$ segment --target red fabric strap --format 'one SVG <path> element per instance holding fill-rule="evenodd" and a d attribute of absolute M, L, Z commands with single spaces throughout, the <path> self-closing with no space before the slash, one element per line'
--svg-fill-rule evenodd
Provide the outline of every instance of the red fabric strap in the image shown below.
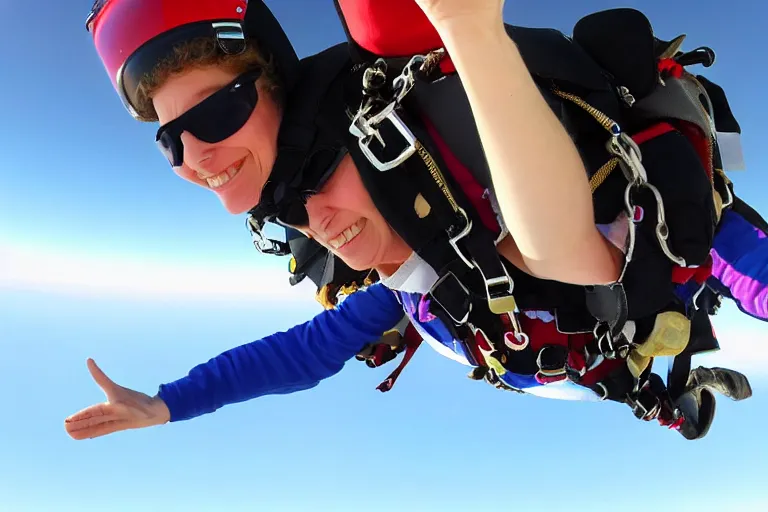
<path fill-rule="evenodd" d="M 338 0 L 351 38 L 362 48 L 380 57 L 407 57 L 417 54 L 421 54 L 443 47 L 442 39 L 422 10 L 414 0 Z M 440 63 L 441 71 L 446 74 L 455 72 L 455 68 L 447 54 Z"/>
<path fill-rule="evenodd" d="M 403 335 L 403 340 L 406 346 L 403 358 L 398 366 L 376 389 L 382 392 L 387 392 L 391 390 L 400 374 L 409 362 L 422 342 L 422 337 L 410 322 Z"/>

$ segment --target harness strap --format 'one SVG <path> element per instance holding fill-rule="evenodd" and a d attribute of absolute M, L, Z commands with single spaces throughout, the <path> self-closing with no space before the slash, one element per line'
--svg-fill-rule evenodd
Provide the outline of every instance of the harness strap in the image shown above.
<path fill-rule="evenodd" d="M 405 348 L 405 353 L 399 365 L 376 389 L 382 392 L 387 392 L 391 390 L 402 371 L 410 361 L 418 348 L 419 348 L 423 340 L 421 336 L 412 324 L 409 323 L 402 337 Z"/>
<path fill-rule="evenodd" d="M 598 324 L 595 328 L 595 347 L 599 353 L 603 354 L 610 358 L 625 358 L 628 354 L 628 346 L 626 340 L 622 340 L 622 332 L 627 322 L 629 311 L 626 293 L 621 283 L 614 283 L 609 285 L 600 285 L 587 288 L 586 293 L 587 308 L 592 316 L 598 320 Z M 601 324 L 608 328 L 601 329 Z"/>
<path fill-rule="evenodd" d="M 435 124 L 426 116 L 422 116 L 420 121 L 424 124 L 427 133 L 436 149 L 441 156 L 452 177 L 457 183 L 458 188 L 462 190 L 474 208 L 483 224 L 487 229 L 497 235 L 502 231 L 491 203 L 487 199 L 486 189 L 468 167 L 463 164 L 446 140 L 437 130 Z"/>
<path fill-rule="evenodd" d="M 663 424 L 680 427 L 680 421 L 660 377 L 650 373 L 650 360 L 657 355 L 679 355 L 688 340 L 667 347 L 665 334 L 655 330 L 645 342 L 651 342 L 638 351 L 628 366 L 624 359 L 631 355 L 632 341 L 624 335 L 631 312 L 623 282 L 622 278 L 612 285 L 591 287 L 586 290 L 588 311 L 599 321 L 595 333 L 598 357 L 612 357 L 619 360 L 606 360 L 591 372 L 585 370 L 589 353 L 583 356 L 583 367 L 578 370 L 579 376 L 597 379 L 592 385 L 604 392 L 602 396 L 628 403 L 638 417 L 646 420 L 656 418 Z M 475 216 L 464 211 L 465 224 L 450 235 L 457 257 L 436 267 L 426 248 L 419 252 L 438 272 L 440 278 L 429 295 L 451 318 L 455 324 L 485 325 L 481 312 L 508 313 L 514 319 L 515 304 L 512 294 L 512 282 L 506 269 L 498 258 L 485 260 L 493 244 Z M 611 135 L 608 148 L 614 156 L 598 173 L 600 181 L 592 186 L 594 192 L 618 166 L 629 182 L 625 192 L 626 213 L 631 218 L 627 265 L 635 255 L 635 223 L 642 224 L 646 208 L 639 207 L 634 195 L 652 199 L 649 211 L 656 212 L 656 223 L 646 223 L 639 237 L 641 258 L 658 244 L 666 257 L 679 267 L 686 267 L 687 263 L 668 242 L 669 232 L 665 217 L 665 206 L 660 192 L 653 183 L 649 183 L 638 145 L 677 130 L 693 143 L 707 173 L 711 179 L 714 149 L 693 124 L 681 123 L 676 127 L 666 122 L 658 123 L 630 137 L 623 133 L 618 124 L 573 94 L 553 92 L 579 105 L 595 118 Z M 472 354 L 485 369 L 482 375 L 498 378 L 510 369 L 509 350 L 501 350 L 489 341 L 501 339 L 482 329 L 472 328 L 472 335 L 468 339 Z M 549 346 L 538 350 L 536 376 L 541 383 L 568 377 L 567 365 L 581 363 L 563 347 Z M 683 75 L 683 68 L 671 60 L 659 62 L 650 54 L 650 69 L 661 73 L 649 73 L 642 77 L 651 93 L 657 75 L 674 79 Z M 473 308 L 478 291 L 471 276 L 475 267 L 480 270 L 488 299 L 488 308 Z M 409 143 L 413 151 L 394 152 L 395 158 L 405 155 L 405 162 L 416 160 L 412 155 L 426 150 L 416 136 Z M 678 271 L 672 281 L 703 280 L 707 269 L 691 271 Z M 494 307 L 493 294 L 490 285 L 500 285 L 504 307 Z M 442 192 L 449 191 L 446 181 L 435 178 L 434 168 L 425 160 L 426 167 Z M 427 134 L 440 152 L 439 139 L 425 120 Z M 629 91 L 623 91 L 625 101 L 631 107 L 635 100 Z M 457 213 L 456 204 L 466 205 L 466 201 L 454 203 L 449 192 L 445 197 Z M 495 269 L 495 277 L 500 281 L 489 280 L 485 269 Z M 668 317 L 663 314 L 653 319 L 658 323 Z M 649 108 L 654 105 L 646 101 L 643 106 Z M 443 151 L 443 161 L 448 160 L 447 153 Z M 695 264 L 699 262 L 694 255 L 690 257 Z M 631 87 L 635 94 L 642 88 Z M 633 22 L 628 11 L 627 23 Z M 648 31 L 649 40 L 653 43 L 652 33 Z M 678 336 L 671 341 L 679 342 L 682 338 Z M 682 255 L 689 258 L 690 251 Z M 391 171 L 380 167 L 381 172 Z"/>
<path fill-rule="evenodd" d="M 369 368 L 376 368 L 381 366 L 396 358 L 399 354 L 405 350 L 405 345 L 403 342 L 403 337 L 397 329 L 393 329 L 384 333 L 380 339 L 375 343 L 368 344 L 355 356 L 358 361 L 364 361 Z"/>
<path fill-rule="evenodd" d="M 278 137 L 278 154 L 270 177 L 271 181 L 288 182 L 293 175 L 304 167 L 305 159 L 315 143 L 318 134 L 317 119 L 328 90 L 332 83 L 338 79 L 342 70 L 350 63 L 346 43 L 333 46 L 317 55 L 304 60 L 301 69 L 301 78 L 297 83 L 304 83 L 306 78 L 311 84 L 310 90 L 292 96 L 290 106 L 285 113 Z"/>
<path fill-rule="evenodd" d="M 335 155 L 330 161 L 326 158 L 312 158 L 322 154 L 341 155 L 344 149 L 333 133 L 320 127 L 320 113 L 332 84 L 344 76 L 343 71 L 350 63 L 346 44 L 341 43 L 302 61 L 297 86 L 283 116 L 277 142 L 277 154 L 268 180 L 264 186 L 259 204 L 249 210 L 246 224 L 253 238 L 254 245 L 261 253 L 284 255 L 291 253 L 288 244 L 266 238 L 262 232 L 265 220 L 276 213 L 279 204 L 298 193 L 296 189 L 307 173 L 323 172 L 336 161 Z"/>
<path fill-rule="evenodd" d="M 354 50 L 353 54 L 357 61 L 371 61 L 380 56 L 395 58 L 416 53 L 423 53 L 442 46 L 439 35 L 420 7 L 411 0 L 390 0 L 383 2 L 376 0 L 333 0 L 347 38 Z M 441 65 L 445 72 L 452 72 L 454 68 L 449 60 L 444 60 Z"/>
<path fill-rule="evenodd" d="M 712 259 L 710 256 L 706 263 L 700 267 L 686 268 L 675 266 L 672 271 L 672 282 L 676 284 L 685 284 L 692 281 L 699 285 L 704 285 L 707 279 L 711 276 L 712 270 Z"/>
<path fill-rule="evenodd" d="M 662 426 L 668 426 L 669 428 L 679 430 L 685 422 L 685 418 L 675 406 L 670 398 L 663 381 L 660 376 L 654 373 L 650 373 L 644 384 L 636 394 L 632 395 L 628 395 L 624 401 L 632 410 L 636 418 L 646 421 L 658 420 Z"/>
<path fill-rule="evenodd" d="M 630 310 L 625 289 L 620 278 L 619 283 L 587 287 L 587 303 L 589 311 L 599 321 L 595 333 L 597 340 L 595 349 L 609 357 L 626 357 L 629 353 L 629 340 L 621 339 L 621 333 L 629 317 Z M 670 259 L 677 264 L 672 267 L 672 283 L 683 283 L 695 276 L 702 284 L 709 273 L 708 266 L 687 268 L 682 260 L 673 253 L 667 243 L 669 231 L 665 221 L 664 206 L 660 195 L 653 185 L 640 183 L 654 191 L 657 215 L 656 238 L 661 247 Z M 624 276 L 636 249 L 645 249 L 646 237 L 641 233 L 635 233 L 634 224 L 641 225 L 645 216 L 643 207 L 631 204 L 630 188 L 628 188 L 626 197 L 627 207 L 631 208 L 632 220 L 630 226 L 630 245 L 627 252 Z M 676 130 L 672 123 L 660 122 L 630 136 L 636 147 Z M 623 162 L 620 154 L 603 166 L 607 171 L 599 170 L 594 177 L 599 175 L 599 183 L 593 186 L 593 191 L 602 183 L 615 168 L 632 162 Z M 562 93 L 559 95 L 574 102 L 589 112 L 589 107 L 570 95 Z M 599 113 L 590 112 L 601 124 L 610 125 Z M 707 155 L 700 153 L 703 164 Z M 633 317 L 638 317 L 638 311 L 634 311 Z M 613 160 L 617 163 L 608 166 Z M 700 136 L 696 140 L 703 140 Z M 633 185 L 631 179 L 629 187 Z"/>
<path fill-rule="evenodd" d="M 495 238 L 460 187 L 455 185 L 456 178 L 452 174 L 444 175 L 438 163 L 447 160 L 454 165 L 459 162 L 448 152 L 445 159 L 438 151 L 433 153 L 427 148 L 440 138 L 435 131 L 412 120 L 399 104 L 412 88 L 418 74 L 415 68 L 419 64 L 425 65 L 429 57 L 415 56 L 393 83 L 394 97 L 387 103 L 381 95 L 381 82 L 372 80 L 373 75 L 385 73 L 385 65 L 380 61 L 365 71 L 363 80 L 364 100 L 350 127 L 350 132 L 357 137 L 360 150 L 371 165 L 380 173 L 396 172 L 415 183 L 419 192 L 417 199 L 421 207 L 415 212 L 420 219 L 429 220 L 435 228 L 429 235 L 424 228 L 416 237 L 411 221 L 400 212 L 382 205 L 392 217 L 388 219 L 395 229 L 416 252 L 435 269 L 440 278 L 429 294 L 438 306 L 444 307 L 455 324 L 467 322 L 472 311 L 471 294 L 482 294 L 486 297 L 489 309 L 496 314 L 509 313 L 517 308 L 512 294 L 513 282 L 495 247 Z M 376 175 L 368 175 L 370 188 L 376 185 Z M 481 275 L 480 279 L 471 277 L 476 271 Z M 453 250 L 446 252 L 446 241 Z"/>

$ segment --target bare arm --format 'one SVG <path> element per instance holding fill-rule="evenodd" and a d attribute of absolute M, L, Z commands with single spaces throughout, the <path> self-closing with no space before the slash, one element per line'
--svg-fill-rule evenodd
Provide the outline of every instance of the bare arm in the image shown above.
<path fill-rule="evenodd" d="M 607 242 L 595 227 L 591 194 L 582 161 L 571 139 L 542 96 L 528 71 L 516 46 L 505 31 L 501 13 L 480 11 L 439 20 L 435 24 L 462 80 L 471 106 L 490 169 L 496 195 L 506 224 L 513 239 L 507 243 L 508 250 L 518 252 L 527 271 L 540 277 L 579 284 L 607 283 L 618 279 L 622 260 L 621 253 Z"/>

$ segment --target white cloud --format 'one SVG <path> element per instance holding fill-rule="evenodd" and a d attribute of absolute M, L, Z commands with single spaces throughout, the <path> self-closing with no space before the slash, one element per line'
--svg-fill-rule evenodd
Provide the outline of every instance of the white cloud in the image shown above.
<path fill-rule="evenodd" d="M 712 318 L 712 323 L 721 347 L 719 351 L 695 356 L 692 362 L 693 369 L 698 366 L 713 367 L 717 366 L 732 369 L 743 373 L 753 382 L 758 379 L 763 380 L 768 377 L 768 323 L 749 317 L 740 312 L 732 303 L 726 302 L 720 312 Z M 659 358 L 654 367 L 655 372 L 666 377 L 666 366 L 672 358 Z"/>
<path fill-rule="evenodd" d="M 768 324 L 738 313 L 741 317 L 735 319 L 733 314 L 720 318 L 718 314 L 712 319 L 720 344 L 721 349 L 717 352 L 696 357 L 693 362 L 694 366 L 717 366 L 724 367 L 739 371 L 750 377 L 768 377 Z"/>
<path fill-rule="evenodd" d="M 131 257 L 115 255 L 105 257 L 73 252 L 64 253 L 52 248 L 40 248 L 0 245 L 0 288 L 52 291 L 101 296 L 122 296 L 146 299 L 172 296 L 181 299 L 287 300 L 313 303 L 313 284 L 307 280 L 294 288 L 289 285 L 287 269 L 274 266 L 260 267 L 257 258 L 253 265 L 237 264 L 204 265 L 196 263 L 148 260 L 136 255 Z"/>
<path fill-rule="evenodd" d="M 48 249 L 0 245 L 0 288 L 66 292 L 70 294 L 104 296 L 125 296 L 143 300 L 172 297 L 183 300 L 289 301 L 293 304 L 318 305 L 314 300 L 314 285 L 308 280 L 295 287 L 288 285 L 288 270 L 273 266 L 259 266 L 257 258 L 253 265 L 220 265 L 216 268 L 206 265 L 145 260 L 140 257 L 113 256 L 105 257 L 73 253 L 63 253 Z M 768 324 L 748 317 L 740 313 L 733 307 L 726 307 L 712 320 L 720 340 L 721 350 L 715 353 L 696 357 L 693 365 L 722 366 L 738 370 L 753 378 L 768 376 Z"/>

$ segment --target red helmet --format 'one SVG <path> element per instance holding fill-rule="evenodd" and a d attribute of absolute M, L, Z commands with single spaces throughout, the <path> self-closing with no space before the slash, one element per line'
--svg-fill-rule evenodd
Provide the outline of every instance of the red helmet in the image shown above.
<path fill-rule="evenodd" d="M 298 66 L 298 58 L 284 31 L 262 0 L 96 0 L 86 21 L 86 27 L 92 35 L 98 53 L 116 90 L 132 116 L 138 118 L 135 108 L 137 87 L 143 75 L 151 71 L 160 60 L 171 52 L 175 44 L 195 38 L 208 36 L 216 39 L 222 52 L 237 53 L 244 50 L 246 36 L 257 40 L 261 48 L 273 58 L 283 86 L 288 90 L 294 85 Z"/>

